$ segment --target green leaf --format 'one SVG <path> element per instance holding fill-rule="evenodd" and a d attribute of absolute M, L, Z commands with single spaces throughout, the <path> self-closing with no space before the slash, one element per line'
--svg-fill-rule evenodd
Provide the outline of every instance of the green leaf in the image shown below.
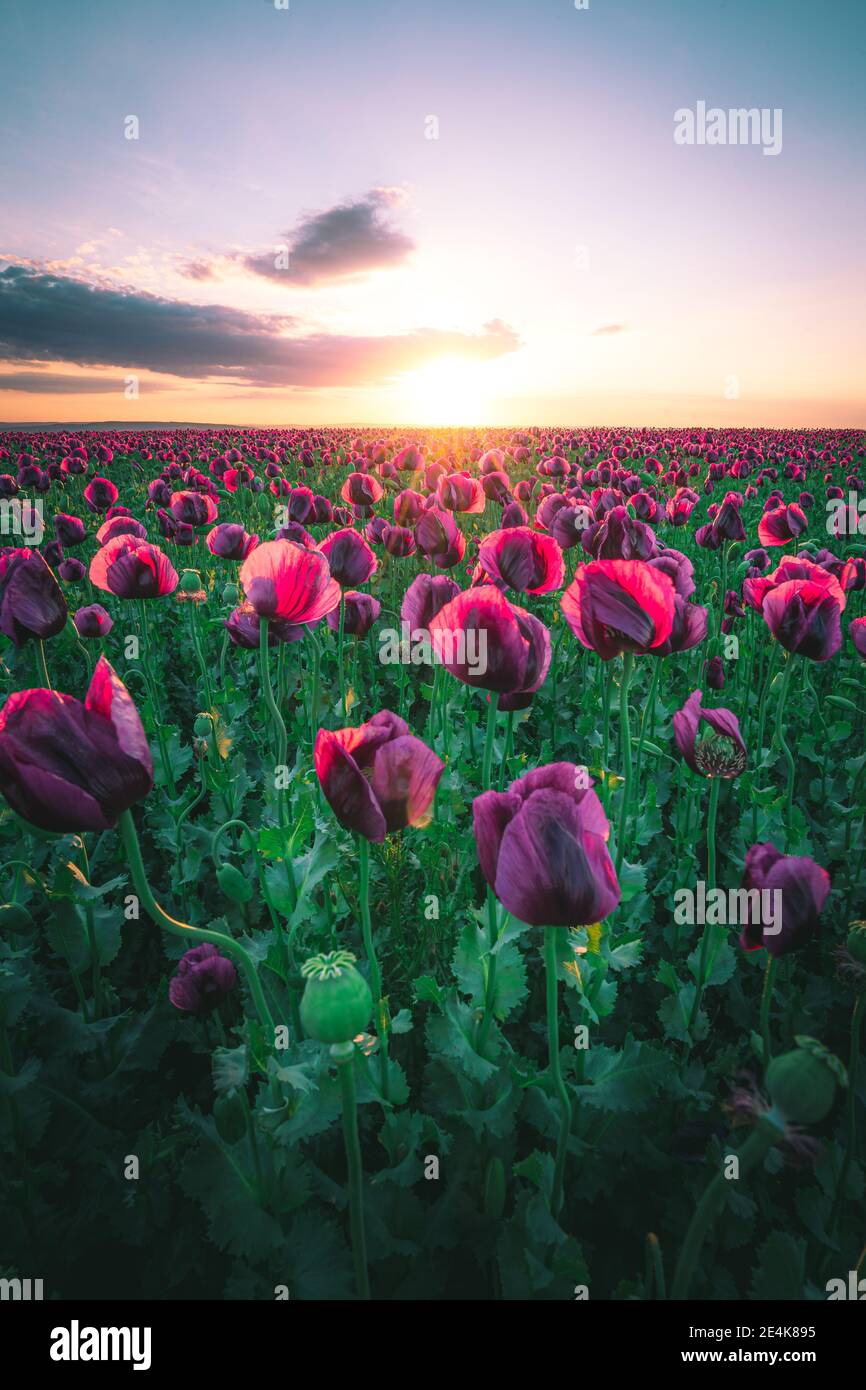
<path fill-rule="evenodd" d="M 751 1298 L 758 1301 L 771 1300 L 798 1301 L 802 1299 L 805 1269 L 806 1242 L 795 1238 L 789 1234 L 777 1231 L 768 1237 L 759 1253 L 758 1262 L 753 1270 L 751 1286 Z"/>

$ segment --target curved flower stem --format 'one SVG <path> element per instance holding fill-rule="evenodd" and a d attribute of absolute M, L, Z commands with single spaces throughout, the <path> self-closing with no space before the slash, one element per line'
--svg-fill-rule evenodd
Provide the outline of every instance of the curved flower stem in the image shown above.
<path fill-rule="evenodd" d="M 338 641 L 338 667 L 341 720 L 346 718 L 346 698 L 344 656 L 345 614 L 345 596 L 341 589 L 341 594 L 339 614 Z"/>
<path fill-rule="evenodd" d="M 848 1086 L 846 1104 L 846 1125 L 847 1131 L 845 1155 L 840 1171 L 828 1228 L 830 1236 L 833 1237 L 844 1198 L 846 1182 L 851 1163 L 855 1160 L 857 1135 L 856 1124 L 856 1092 L 863 1019 L 866 1012 L 866 991 L 861 990 L 855 1003 L 851 1024 L 850 1049 L 848 1069 Z"/>
<path fill-rule="evenodd" d="M 369 894 L 369 842 L 363 835 L 357 835 L 359 861 L 359 893 L 363 944 L 368 962 L 380 1046 L 379 1053 L 381 1086 L 383 1099 L 386 1103 L 389 1098 L 388 1053 L 388 1021 L 387 1005 L 382 996 L 382 978 L 373 942 L 370 913 Z"/>
<path fill-rule="evenodd" d="M 260 618 L 259 635 L 260 678 L 266 704 L 271 720 L 277 747 L 276 767 L 281 769 L 286 766 L 287 746 L 287 734 L 285 724 L 274 697 L 269 664 L 268 633 L 269 625 L 267 618 Z M 284 789 L 278 786 L 277 791 L 278 812 L 281 828 L 285 828 L 286 816 Z"/>
<path fill-rule="evenodd" d="M 633 785 L 635 794 L 640 797 L 640 785 L 644 745 L 644 739 L 647 717 L 650 710 L 655 708 L 656 699 L 661 670 L 662 662 L 659 658 L 655 658 L 653 663 L 654 669 L 648 696 L 642 710 L 638 736 L 638 742 Z M 630 799 L 634 802 L 634 794 Z"/>
<path fill-rule="evenodd" d="M 242 946 L 232 938 L 220 932 L 195 927 L 172 918 L 156 901 L 145 871 L 138 837 L 131 811 L 126 810 L 121 815 L 118 823 L 126 854 L 133 883 L 142 905 L 156 924 L 188 941 L 190 945 L 205 942 L 215 945 L 237 961 L 246 979 L 257 1012 L 270 1040 L 274 1040 L 274 1025 L 253 960 Z"/>
<path fill-rule="evenodd" d="M 617 835 L 616 860 L 616 871 L 619 876 L 623 860 L 632 777 L 632 764 L 631 737 L 628 698 L 633 671 L 634 657 L 632 652 L 624 652 L 622 679 L 620 690 L 620 723 L 624 782 Z"/>
<path fill-rule="evenodd" d="M 53 689 L 48 671 L 44 642 L 41 638 L 36 638 L 36 647 L 39 669 L 41 673 L 45 688 L 49 690 Z"/>
<path fill-rule="evenodd" d="M 176 799 L 176 787 L 168 751 L 157 689 L 148 655 L 148 628 L 146 600 L 140 598 L 138 602 L 140 621 L 140 658 L 151 709 L 151 714 L 156 730 L 164 779 L 168 787 L 172 800 Z"/>
<path fill-rule="evenodd" d="M 771 1060 L 771 1041 L 769 1021 L 769 1013 L 772 1001 L 774 976 L 776 967 L 776 958 L 768 953 L 763 984 L 760 1013 L 760 1030 L 763 1043 L 763 1064 L 765 1071 Z"/>
<path fill-rule="evenodd" d="M 506 717 L 506 726 L 505 745 L 501 762 L 497 784 L 497 788 L 499 792 L 503 790 L 508 762 L 512 753 L 514 712 L 509 710 Z"/>
<path fill-rule="evenodd" d="M 213 693 L 211 685 L 210 674 L 206 662 L 199 630 L 199 620 L 198 603 L 192 601 L 188 606 L 190 613 L 190 628 L 193 646 L 195 651 L 202 677 L 206 702 L 206 707 L 209 712 L 213 709 Z"/>
<path fill-rule="evenodd" d="M 671 1299 L 679 1301 L 687 1298 L 706 1235 L 724 1206 L 728 1181 L 720 1171 L 709 1183 L 694 1213 L 681 1250 L 671 1291 Z M 769 1151 L 783 1136 L 784 1130 L 765 1115 L 758 1122 L 736 1156 L 739 1161 L 739 1178 L 743 1177 L 763 1159 Z"/>
<path fill-rule="evenodd" d="M 355 1048 L 353 1043 L 332 1045 L 331 1052 L 337 1063 L 341 1092 L 343 1133 L 347 1159 L 351 1241 L 358 1295 L 361 1300 L 370 1300 L 370 1289 L 367 1261 L 362 1182 L 362 1164 L 357 1121 L 357 1104 L 354 1073 Z"/>
<path fill-rule="evenodd" d="M 791 811 L 795 770 L 794 759 L 790 748 L 785 737 L 783 719 L 786 700 L 794 662 L 790 655 L 785 668 L 777 709 L 775 733 L 775 741 L 784 753 L 787 767 L 787 776 L 785 810 L 785 820 L 786 832 L 790 834 Z"/>
<path fill-rule="evenodd" d="M 711 778 L 708 810 L 707 831 L 707 888 L 708 892 L 715 887 L 716 870 L 716 821 L 721 782 L 721 778 Z M 701 941 L 698 972 L 694 999 L 688 1025 L 688 1032 L 691 1036 L 697 1018 L 706 981 L 707 954 L 711 928 L 708 923 L 704 925 Z"/>
<path fill-rule="evenodd" d="M 498 711 L 496 697 L 491 691 L 489 699 L 482 770 L 482 792 L 490 789 L 496 727 Z"/>
<path fill-rule="evenodd" d="M 300 1018 L 296 982 L 298 971 L 291 941 L 286 935 L 283 923 L 272 901 L 258 849 L 257 837 L 245 820 L 235 818 L 226 822 L 215 831 L 211 839 L 210 854 L 216 868 L 220 867 L 219 849 L 223 834 L 236 827 L 246 834 L 248 847 L 253 856 L 261 896 L 267 908 L 279 947 L 288 990 L 292 1025 L 295 1037 L 299 1039 L 304 1036 Z M 287 863 L 286 868 L 289 879 L 293 882 L 292 866 Z"/>
<path fill-rule="evenodd" d="M 572 1114 L 569 1096 L 561 1071 L 559 1052 L 559 1038 L 557 1004 L 557 980 L 556 927 L 544 926 L 544 950 L 549 1062 L 550 1072 L 560 1107 L 560 1125 L 556 1151 L 554 1179 L 551 1201 L 551 1212 L 556 1218 L 562 1205 L 563 1188 L 568 1140 L 570 1135 Z"/>
<path fill-rule="evenodd" d="M 492 889 L 488 884 L 487 889 L 488 928 L 488 956 L 483 1015 L 478 1035 L 476 1050 L 483 1055 L 493 1018 L 493 1007 L 495 996 L 497 957 L 494 951 L 498 937 L 498 915 L 496 899 Z"/>

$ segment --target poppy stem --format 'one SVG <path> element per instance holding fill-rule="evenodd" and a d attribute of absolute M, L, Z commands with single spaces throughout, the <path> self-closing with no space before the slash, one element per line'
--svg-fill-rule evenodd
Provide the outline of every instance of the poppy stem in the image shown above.
<path fill-rule="evenodd" d="M 362 1182 L 362 1164 L 358 1130 L 356 1092 L 354 1074 L 355 1045 L 349 1042 L 331 1046 L 331 1054 L 337 1064 L 341 1093 L 343 1130 L 348 1172 L 351 1241 L 358 1296 L 363 1300 L 371 1299 L 367 1261 Z"/>
<path fill-rule="evenodd" d="M 707 826 L 707 889 L 709 893 L 715 886 L 716 866 L 716 821 L 721 782 L 720 777 L 711 778 L 710 786 Z M 711 927 L 709 923 L 705 923 L 702 934 L 695 994 L 687 1030 L 691 1037 L 698 1016 L 704 988 L 707 964 L 707 954 Z"/>
<path fill-rule="evenodd" d="M 172 801 L 176 796 L 176 787 L 167 746 L 158 694 L 147 652 L 149 643 L 146 601 L 140 598 L 139 604 L 140 628 L 140 658 L 151 709 L 151 714 L 156 730 L 164 779 L 168 787 Z"/>
<path fill-rule="evenodd" d="M 237 961 L 246 979 L 257 1012 L 270 1040 L 274 1039 L 274 1022 L 267 1005 L 253 960 L 241 945 L 228 935 L 208 929 L 199 928 L 172 918 L 156 901 L 147 877 L 135 824 L 130 809 L 121 813 L 118 823 L 134 887 L 142 905 L 155 923 L 192 944 L 206 942 L 213 944 Z"/>
<path fill-rule="evenodd" d="M 768 952 L 763 984 L 760 1013 L 760 1030 L 763 1043 L 763 1064 L 765 1071 L 771 1060 L 771 1042 L 769 1018 L 769 1013 L 772 1002 L 774 977 L 776 966 L 776 958 Z"/>
<path fill-rule="evenodd" d="M 48 671 L 44 643 L 41 638 L 36 638 L 36 646 L 39 669 L 44 683 L 44 687 L 49 690 L 53 689 Z"/>
<path fill-rule="evenodd" d="M 549 1064 L 551 1077 L 560 1108 L 560 1124 L 556 1152 L 554 1179 L 551 1200 L 551 1211 L 554 1217 L 558 1215 L 562 1202 L 565 1167 L 572 1115 L 570 1099 L 562 1075 L 560 1063 L 557 1001 L 557 959 L 556 948 L 558 927 L 544 926 L 544 955 L 546 978 L 546 994 Z"/>
<path fill-rule="evenodd" d="M 856 1116 L 857 1082 L 863 1018 L 866 1011 L 866 991 L 860 990 L 855 1004 L 851 1022 L 850 1049 L 848 1072 L 848 1086 L 846 1102 L 846 1125 L 847 1133 L 845 1154 L 840 1171 L 828 1227 L 829 1235 L 833 1237 L 844 1198 L 848 1172 L 852 1162 L 856 1160 L 857 1135 Z"/>
<path fill-rule="evenodd" d="M 268 640 L 269 620 L 261 617 L 259 626 L 260 681 L 270 716 L 277 745 L 277 768 L 280 772 L 286 766 L 287 744 L 287 735 L 285 725 L 275 700 L 270 674 Z M 285 804 L 284 789 L 278 784 L 277 795 L 280 826 L 285 828 Z"/>
<path fill-rule="evenodd" d="M 380 1045 L 379 1052 L 381 1085 L 383 1100 L 389 1102 L 388 1050 L 388 1021 L 386 1001 L 382 998 L 382 978 L 373 942 L 370 913 L 369 892 L 370 871 L 369 866 L 369 841 L 362 835 L 357 835 L 359 862 L 359 894 L 361 917 L 362 937 L 368 964 Z"/>
<path fill-rule="evenodd" d="M 785 809 L 785 818 L 786 834 L 790 836 L 791 820 L 791 813 L 795 768 L 793 755 L 785 737 L 783 719 L 786 700 L 794 663 L 790 654 L 785 667 L 777 709 L 775 734 L 776 742 L 783 752 L 785 757 L 787 768 L 787 775 Z"/>
<path fill-rule="evenodd" d="M 681 1250 L 671 1291 L 671 1300 L 680 1301 L 687 1298 L 706 1235 L 723 1208 L 728 1188 L 728 1180 L 721 1170 L 709 1183 L 694 1213 Z M 783 1131 L 766 1116 L 760 1119 L 743 1145 L 737 1153 L 739 1178 L 743 1177 L 762 1160 L 769 1151 L 783 1136 Z"/>
<path fill-rule="evenodd" d="M 485 989 L 484 1010 L 478 1036 L 476 1050 L 483 1056 L 493 1018 L 493 1008 L 495 996 L 497 957 L 494 951 L 498 937 L 498 917 L 497 902 L 492 889 L 488 884 L 487 888 L 488 934 L 489 946 Z"/>
<path fill-rule="evenodd" d="M 344 593 L 341 589 L 338 636 L 338 668 L 341 720 L 346 718 L 346 701 L 344 655 L 345 613 L 345 598 Z"/>
<path fill-rule="evenodd" d="M 490 790 L 495 735 L 498 710 L 495 695 L 490 692 L 489 699 L 482 770 L 482 791 Z"/>
<path fill-rule="evenodd" d="M 628 700 L 629 690 L 633 672 L 634 656 L 632 652 L 625 651 L 623 655 L 623 667 L 620 691 L 620 723 L 624 782 L 617 835 L 616 864 L 616 871 L 619 876 L 623 860 L 632 777 L 632 759 L 630 721 Z"/>

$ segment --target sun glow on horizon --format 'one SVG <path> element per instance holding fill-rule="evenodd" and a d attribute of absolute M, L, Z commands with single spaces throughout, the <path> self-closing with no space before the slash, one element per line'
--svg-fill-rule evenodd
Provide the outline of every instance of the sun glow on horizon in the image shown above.
<path fill-rule="evenodd" d="M 398 388 L 402 415 L 420 425 L 480 425 L 494 417 L 497 395 L 489 378 L 490 363 L 480 363 L 454 354 L 436 359 L 418 370 L 407 373 L 402 377 Z"/>

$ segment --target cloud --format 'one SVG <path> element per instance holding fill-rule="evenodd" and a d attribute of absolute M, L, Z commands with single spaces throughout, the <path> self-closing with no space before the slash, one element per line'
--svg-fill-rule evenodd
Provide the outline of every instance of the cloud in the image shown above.
<path fill-rule="evenodd" d="M 609 336 L 627 333 L 630 331 L 627 325 L 615 323 L 601 326 L 594 330 L 590 335 L 594 337 L 601 336 Z"/>
<path fill-rule="evenodd" d="M 37 372 L 14 372 L 0 375 L 0 391 L 13 391 L 37 394 L 85 394 L 108 393 L 121 390 L 124 384 L 122 378 L 115 378 L 69 375 L 40 371 Z"/>
<path fill-rule="evenodd" d="M 518 348 L 519 337 L 507 324 L 495 319 L 474 334 L 421 327 L 408 333 L 386 336 L 352 336 L 303 331 L 303 325 L 286 316 L 260 315 L 219 305 L 199 305 L 109 285 L 92 285 L 78 279 L 12 264 L 0 273 L 0 360 L 20 366 L 35 362 L 68 363 L 83 367 L 117 367 L 163 373 L 187 379 L 235 381 L 262 387 L 378 385 L 444 354 L 485 361 Z"/>
<path fill-rule="evenodd" d="M 282 243 L 271 252 L 242 257 L 242 264 L 252 272 L 278 282 L 310 286 L 356 277 L 367 272 L 399 265 L 415 250 L 415 242 L 391 223 L 387 213 L 405 202 L 405 192 L 399 188 L 373 188 L 364 198 L 307 215 L 291 230 L 283 233 Z"/>

